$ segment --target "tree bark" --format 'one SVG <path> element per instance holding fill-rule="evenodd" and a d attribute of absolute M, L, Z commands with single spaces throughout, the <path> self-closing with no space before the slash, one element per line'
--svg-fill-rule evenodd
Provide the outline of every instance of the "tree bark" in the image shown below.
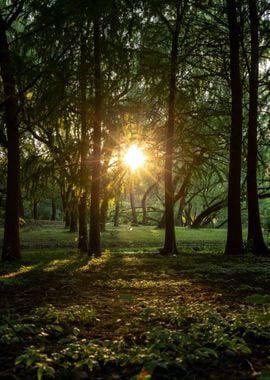
<path fill-rule="evenodd" d="M 105 232 L 106 231 L 107 213 L 108 215 L 109 200 L 107 192 L 105 192 L 104 197 L 101 204 L 100 213 L 100 226 L 101 232 Z"/>
<path fill-rule="evenodd" d="M 118 194 L 115 198 L 115 203 L 114 220 L 114 227 L 118 227 L 119 225 L 119 221 L 120 205 L 120 201 L 119 196 Z"/>
<path fill-rule="evenodd" d="M 52 199 L 51 202 L 52 210 L 51 217 L 51 221 L 55 221 L 56 219 L 56 203 L 54 199 Z"/>
<path fill-rule="evenodd" d="M 38 201 L 35 197 L 33 200 L 33 218 L 34 220 L 38 220 Z"/>
<path fill-rule="evenodd" d="M 174 30 L 172 30 L 172 41 L 170 61 L 169 97 L 168 100 L 168 114 L 166 138 L 165 156 L 164 175 L 165 197 L 165 239 L 163 248 L 160 251 L 161 254 L 166 255 L 178 254 L 176 243 L 174 219 L 174 193 L 172 169 L 173 169 L 174 140 L 175 118 L 176 87 L 177 60 L 178 58 L 178 40 L 180 29 L 180 16 L 179 12 L 180 8 L 180 4 L 177 5 L 177 17 Z"/>
<path fill-rule="evenodd" d="M 211 205 L 204 210 L 196 217 L 191 226 L 193 228 L 199 228 L 203 225 L 205 225 L 204 221 L 205 221 L 206 218 L 210 223 L 211 219 L 210 217 L 213 213 L 214 214 L 226 206 L 224 201 L 219 201 Z"/>
<path fill-rule="evenodd" d="M 78 239 L 78 249 L 82 252 L 87 252 L 88 250 L 87 224 L 86 220 L 87 200 L 88 176 L 87 160 L 88 152 L 88 140 L 87 133 L 88 125 L 87 121 L 86 88 L 87 75 L 86 74 L 86 45 L 85 37 L 82 32 L 81 39 L 81 60 L 79 78 L 80 83 L 81 101 L 81 108 L 80 112 L 81 122 L 81 130 L 80 153 L 80 195 L 78 211 L 79 214 L 78 219 L 79 224 Z"/>
<path fill-rule="evenodd" d="M 19 217 L 23 219 L 25 219 L 25 215 L 24 208 L 23 200 L 21 192 L 21 188 L 19 186 Z"/>
<path fill-rule="evenodd" d="M 230 148 L 229 178 L 228 191 L 228 223 L 227 238 L 225 252 L 226 255 L 239 255 L 243 253 L 242 225 L 241 220 L 241 156 L 242 134 L 242 91 L 240 70 L 239 47 L 239 27 L 237 21 L 237 17 L 236 0 L 227 0 L 227 12 L 229 31 L 230 59 L 231 103 L 231 125 Z"/>
<path fill-rule="evenodd" d="M 64 216 L 65 228 L 69 228 L 70 226 L 70 206 L 69 206 L 71 194 L 72 187 L 69 185 L 67 189 L 64 188 L 64 186 L 61 186 L 61 193 L 62 205 Z"/>
<path fill-rule="evenodd" d="M 133 182 L 130 174 L 129 192 L 129 194 L 131 209 L 131 225 L 136 226 L 138 225 L 138 222 L 136 210 L 134 197 L 133 186 Z"/>
<path fill-rule="evenodd" d="M 70 212 L 70 221 L 69 232 L 77 232 L 78 230 L 78 222 L 77 224 L 78 218 L 78 214 L 76 206 L 75 208 L 73 208 Z"/>
<path fill-rule="evenodd" d="M 19 224 L 19 208 L 20 186 L 20 162 L 19 139 L 19 132 L 18 109 L 14 71 L 6 34 L 6 26 L 0 10 L 0 61 L 1 75 L 3 84 L 5 100 L 5 120 L 7 131 L 8 162 L 7 185 L 7 191 L 5 217 L 4 234 L 4 238 L 2 252 L 2 260 L 18 260 L 21 256 L 20 247 Z"/>
<path fill-rule="evenodd" d="M 101 82 L 101 58 L 100 35 L 100 22 L 99 17 L 96 17 L 94 21 L 94 86 L 95 90 L 94 109 L 94 121 L 93 142 L 92 165 L 91 199 L 90 212 L 90 223 L 89 244 L 89 248 L 88 252 L 90 256 L 101 256 L 100 224 L 100 185 L 101 163 L 101 119 L 102 105 Z"/>
<path fill-rule="evenodd" d="M 142 212 L 143 214 L 142 219 L 142 223 L 143 225 L 147 225 L 148 221 L 148 219 L 146 203 L 147 198 L 151 192 L 152 191 L 157 187 L 157 183 L 155 182 L 149 187 L 148 188 L 144 194 L 141 201 Z"/>
<path fill-rule="evenodd" d="M 247 247 L 254 255 L 269 255 L 270 251 L 265 244 L 262 232 L 260 219 L 257 182 L 257 141 L 258 119 L 258 79 L 259 57 L 259 21 L 256 0 L 248 0 L 249 12 L 250 27 L 251 43 L 251 60 L 249 78 L 249 111 L 248 134 L 247 172 L 247 190 L 248 212 L 248 236 Z"/>

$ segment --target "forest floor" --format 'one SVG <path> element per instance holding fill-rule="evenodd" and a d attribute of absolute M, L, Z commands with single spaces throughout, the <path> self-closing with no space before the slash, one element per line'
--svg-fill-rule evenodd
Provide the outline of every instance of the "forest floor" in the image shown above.
<path fill-rule="evenodd" d="M 117 250 L 106 250 L 101 258 L 91 260 L 70 248 L 24 248 L 22 262 L 0 264 L 0 379 L 28 380 L 33 379 L 108 379 L 158 380 L 251 379 L 270 380 L 270 258 L 260 258 L 248 256 L 236 258 L 223 256 L 214 249 L 209 252 L 203 248 L 203 242 L 199 238 L 202 250 L 194 242 L 196 249 L 183 249 L 179 256 L 166 258 L 159 255 L 151 248 L 139 248 L 134 252 L 134 240 L 130 238 L 130 244 Z M 147 241 L 148 246 L 154 246 L 154 242 Z"/>

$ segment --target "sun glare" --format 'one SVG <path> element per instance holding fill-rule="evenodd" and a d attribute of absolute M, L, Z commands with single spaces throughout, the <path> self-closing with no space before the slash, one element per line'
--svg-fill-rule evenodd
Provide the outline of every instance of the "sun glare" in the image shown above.
<path fill-rule="evenodd" d="M 146 157 L 145 156 L 141 148 L 139 148 L 136 144 L 132 144 L 128 149 L 125 154 L 123 159 L 124 159 L 125 164 L 133 171 L 134 171 L 143 165 Z"/>

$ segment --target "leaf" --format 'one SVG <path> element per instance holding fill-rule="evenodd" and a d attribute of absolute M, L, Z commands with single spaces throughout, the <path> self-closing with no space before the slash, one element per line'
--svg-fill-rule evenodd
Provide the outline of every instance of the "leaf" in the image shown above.
<path fill-rule="evenodd" d="M 133 295 L 131 294 L 120 294 L 119 298 L 120 298 L 121 301 L 127 302 L 131 302 L 133 299 Z"/>
<path fill-rule="evenodd" d="M 258 380 L 270 380 L 270 372 L 268 371 L 269 372 L 264 372 L 259 376 Z"/>
<path fill-rule="evenodd" d="M 42 380 L 43 374 L 43 368 L 41 367 L 39 367 L 37 372 L 37 376 L 38 380 Z"/>
<path fill-rule="evenodd" d="M 246 301 L 252 304 L 259 305 L 270 304 L 270 295 L 266 295 L 254 294 L 253 295 L 246 297 Z"/>

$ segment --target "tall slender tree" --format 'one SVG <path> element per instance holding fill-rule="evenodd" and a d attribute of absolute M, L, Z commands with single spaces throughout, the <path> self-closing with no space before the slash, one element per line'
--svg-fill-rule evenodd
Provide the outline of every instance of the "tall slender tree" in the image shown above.
<path fill-rule="evenodd" d="M 12 59 L 12 54 L 9 48 L 7 33 L 8 28 L 16 17 L 23 6 L 23 2 L 16 2 L 20 5 L 14 11 L 13 18 L 11 15 L 9 20 L 4 19 L 1 9 L 0 12 L 0 65 L 5 101 L 5 119 L 7 135 L 8 168 L 7 179 L 7 191 L 5 217 L 4 236 L 2 255 L 2 260 L 19 260 L 21 255 L 20 250 L 19 221 L 20 173 L 19 127 L 18 114 L 18 100 L 16 90 L 14 66 Z"/>
<path fill-rule="evenodd" d="M 237 20 L 237 5 L 236 0 L 227 0 L 227 13 L 229 32 L 230 62 L 230 76 L 231 98 L 231 124 L 230 147 L 229 179 L 228 190 L 228 225 L 226 246 L 225 250 L 225 254 L 230 255 L 238 255 L 243 253 L 242 225 L 241 220 L 241 157 L 242 135 L 242 89 L 240 67 L 240 59 L 239 26 Z"/>
<path fill-rule="evenodd" d="M 176 17 L 173 27 L 163 14 L 159 14 L 161 18 L 168 27 L 172 38 L 170 57 L 169 91 L 168 102 L 168 111 L 165 153 L 164 175 L 165 193 L 165 238 L 164 245 L 160 252 L 164 255 L 178 254 L 176 242 L 174 220 L 174 190 L 172 169 L 173 171 L 174 141 L 175 117 L 176 95 L 176 88 L 177 66 L 179 47 L 179 38 L 181 23 L 184 14 L 184 10 L 187 2 L 178 0 L 176 3 Z"/>
<path fill-rule="evenodd" d="M 249 77 L 249 110 L 248 133 L 247 173 L 247 190 L 248 212 L 248 247 L 251 252 L 256 255 L 269 255 L 270 251 L 265 244 L 261 228 L 259 208 L 257 181 L 257 153 L 258 113 L 258 86 L 259 50 L 259 20 L 256 0 L 248 0 L 250 30 L 251 50 L 250 68 Z"/>
<path fill-rule="evenodd" d="M 89 256 L 101 256 L 100 222 L 100 185 L 101 163 L 101 114 L 102 110 L 101 75 L 101 43 L 100 20 L 100 15 L 96 14 L 94 18 L 94 85 L 95 92 L 94 109 L 94 117 L 93 140 L 92 165 L 91 199 L 90 210 L 90 222 L 89 245 Z"/>
<path fill-rule="evenodd" d="M 86 96 L 87 72 L 86 53 L 86 36 L 84 32 L 82 32 L 80 42 L 80 53 L 81 55 L 79 72 L 80 92 L 80 103 L 81 130 L 80 153 L 80 189 L 79 212 L 79 228 L 78 247 L 81 252 L 87 252 L 88 248 L 87 239 L 88 241 L 87 232 L 87 224 L 86 220 L 87 200 L 88 178 L 87 158 L 88 156 L 88 146 L 89 148 L 88 137 L 87 109 Z"/>

